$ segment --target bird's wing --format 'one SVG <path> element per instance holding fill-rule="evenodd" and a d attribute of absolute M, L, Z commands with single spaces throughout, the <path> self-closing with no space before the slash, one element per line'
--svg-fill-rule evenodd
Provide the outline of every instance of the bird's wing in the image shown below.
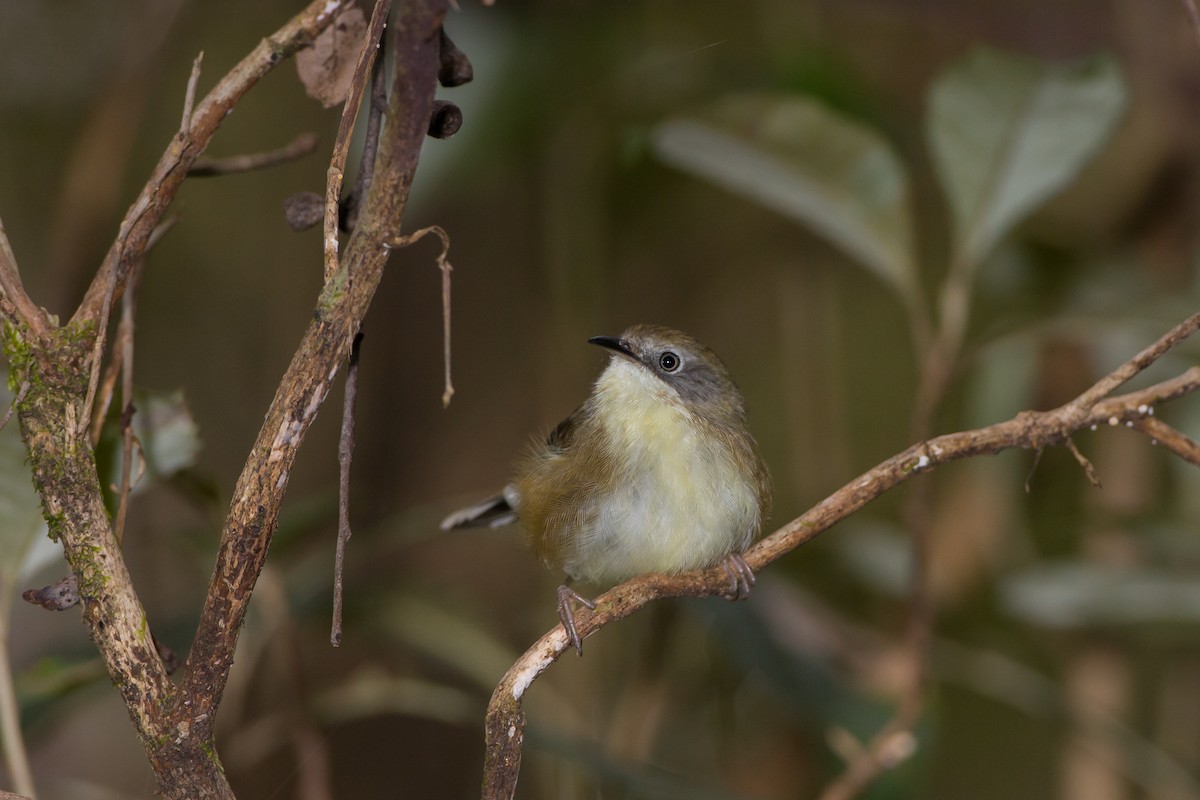
<path fill-rule="evenodd" d="M 556 426 L 548 435 L 546 441 L 547 446 L 554 450 L 564 451 L 570 448 L 575 434 L 578 428 L 578 424 L 583 415 L 584 406 L 582 405 L 573 412 Z"/>

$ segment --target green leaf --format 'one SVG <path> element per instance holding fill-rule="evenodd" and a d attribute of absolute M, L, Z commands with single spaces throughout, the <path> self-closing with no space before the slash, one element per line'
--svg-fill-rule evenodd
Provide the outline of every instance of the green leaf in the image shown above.
<path fill-rule="evenodd" d="M 1002 602 L 1011 615 L 1047 628 L 1077 629 L 1101 626 L 1144 625 L 1155 623 L 1200 623 L 1200 584 L 1196 583 L 1194 574 L 1176 574 L 1172 571 L 1139 566 L 1125 568 L 1071 561 L 1035 566 L 1007 577 L 1001 583 Z"/>
<path fill-rule="evenodd" d="M 931 89 L 927 128 L 933 160 L 950 205 L 955 228 L 954 253 L 955 262 L 972 269 L 985 259 L 999 240 L 1044 201 L 1070 183 L 1111 134 L 1126 105 L 1127 91 L 1117 63 L 1108 57 L 1096 57 L 1073 65 L 1051 65 L 980 47 L 938 79 Z"/>
<path fill-rule="evenodd" d="M 167 477 L 193 465 L 201 446 L 198 429 L 185 400 L 182 389 L 169 393 L 135 391 L 135 405 L 138 410 L 133 419 L 134 431 L 142 445 L 148 468 L 153 475 Z"/>
<path fill-rule="evenodd" d="M 883 137 L 809 98 L 757 94 L 728 97 L 695 119 L 670 121 L 657 127 L 652 141 L 661 160 L 744 196 L 813 228 L 907 297 L 915 294 L 917 287 L 913 250 L 910 196 L 907 171 Z"/>

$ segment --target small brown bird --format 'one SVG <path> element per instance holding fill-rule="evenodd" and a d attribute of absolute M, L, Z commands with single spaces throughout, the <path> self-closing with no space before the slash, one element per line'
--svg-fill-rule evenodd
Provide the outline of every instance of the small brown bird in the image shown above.
<path fill-rule="evenodd" d="M 689 335 L 662 326 L 634 325 L 617 338 L 599 336 L 587 340 L 614 352 L 586 401 L 543 440 L 533 444 L 518 462 L 514 479 L 500 494 L 450 515 L 441 524 L 442 529 L 521 522 L 534 551 L 548 567 L 568 575 L 558 592 L 558 613 L 571 644 L 582 654 L 582 643 L 575 627 L 572 601 L 594 609 L 596 605 L 570 587 L 573 580 L 611 585 L 648 572 L 675 573 L 722 564 L 731 578 L 730 595 L 739 599 L 748 595 L 755 578 L 741 554 L 758 536 L 773 501 L 769 472 L 747 427 L 744 398 L 717 355 Z"/>

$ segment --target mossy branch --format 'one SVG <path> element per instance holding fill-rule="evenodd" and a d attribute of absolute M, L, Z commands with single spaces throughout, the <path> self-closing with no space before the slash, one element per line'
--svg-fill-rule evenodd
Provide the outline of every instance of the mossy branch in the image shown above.
<path fill-rule="evenodd" d="M 172 683 L 160 658 L 106 510 L 89 433 L 89 411 L 108 313 L 122 292 L 181 183 L 231 109 L 267 71 L 310 42 L 336 18 L 350 0 L 315 0 L 238 64 L 188 113 L 120 227 L 120 231 L 71 322 L 61 327 L 41 313 L 21 289 L 14 259 L 0 228 L 0 314 L 6 322 L 5 348 L 10 362 L 10 382 L 28 387 L 16 408 L 51 536 L 60 540 L 79 585 L 84 618 L 111 677 L 122 694 L 157 777 L 161 794 L 170 798 L 233 798 L 213 744 L 213 726 L 249 598 L 262 568 L 296 452 L 344 360 L 379 283 L 389 252 L 383 243 L 395 237 L 432 112 L 439 60 L 439 36 L 445 0 L 409 0 L 398 13 L 395 80 L 387 113 L 388 136 L 381 141 L 372 186 L 338 270 L 322 290 L 317 312 L 281 382 L 234 493 L 206 602 L 180 687 Z"/>

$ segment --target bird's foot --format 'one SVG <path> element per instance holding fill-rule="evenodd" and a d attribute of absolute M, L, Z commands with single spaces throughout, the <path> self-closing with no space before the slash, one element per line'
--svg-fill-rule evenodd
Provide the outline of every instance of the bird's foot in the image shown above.
<path fill-rule="evenodd" d="M 753 571 L 741 554 L 731 553 L 723 558 L 720 563 L 730 579 L 730 591 L 726 596 L 732 600 L 743 600 L 748 598 L 752 587 L 756 584 L 756 577 Z"/>
<path fill-rule="evenodd" d="M 595 610 L 596 606 L 595 602 L 582 596 L 568 585 L 564 583 L 557 588 L 557 608 L 560 619 L 569 641 L 581 657 L 582 655 L 582 641 L 576 629 L 572 604 L 576 602 L 590 610 Z"/>

